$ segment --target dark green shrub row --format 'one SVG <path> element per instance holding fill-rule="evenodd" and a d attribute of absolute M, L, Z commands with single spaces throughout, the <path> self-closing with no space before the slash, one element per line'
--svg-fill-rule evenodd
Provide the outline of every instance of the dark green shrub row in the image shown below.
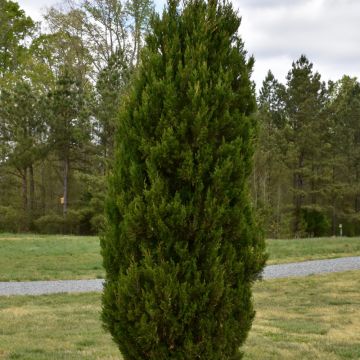
<path fill-rule="evenodd" d="M 51 214 L 45 215 L 34 221 L 34 230 L 39 233 L 46 234 L 68 234 L 85 235 L 98 234 L 102 229 L 104 221 L 104 216 L 98 214 L 94 214 L 87 209 L 77 210 L 68 210 L 66 217 L 62 216 L 63 215 Z"/>

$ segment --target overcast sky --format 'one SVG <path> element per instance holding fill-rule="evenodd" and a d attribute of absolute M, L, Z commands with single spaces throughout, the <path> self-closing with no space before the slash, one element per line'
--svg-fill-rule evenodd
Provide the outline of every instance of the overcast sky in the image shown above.
<path fill-rule="evenodd" d="M 233 0 L 234 6 L 239 12 L 243 19 L 240 32 L 244 40 L 247 51 L 255 56 L 256 62 L 253 78 L 259 88 L 269 68 L 281 82 L 286 82 L 285 77 L 291 66 L 292 61 L 298 58 L 302 54 L 306 54 L 314 64 L 314 68 L 319 71 L 324 80 L 337 80 L 345 74 L 360 77 L 360 0 Z M 42 9 L 60 2 L 57 0 L 19 0 L 21 7 L 32 17 L 37 20 L 41 20 Z M 165 0 L 156 0 L 157 9 L 162 9 Z"/>

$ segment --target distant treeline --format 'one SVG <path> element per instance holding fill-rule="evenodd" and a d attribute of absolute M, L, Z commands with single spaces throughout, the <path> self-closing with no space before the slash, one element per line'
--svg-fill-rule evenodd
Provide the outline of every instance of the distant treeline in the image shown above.
<path fill-rule="evenodd" d="M 348 236 L 358 235 L 360 231 L 360 85 L 356 78 L 345 76 L 339 81 L 326 84 L 321 81 L 320 74 L 313 71 L 313 66 L 305 56 L 301 56 L 293 65 L 288 73 L 286 85 L 279 83 L 270 71 L 263 83 L 258 100 L 259 137 L 252 183 L 254 205 L 260 210 L 268 237 L 337 235 L 342 233 Z"/>
<path fill-rule="evenodd" d="M 50 8 L 45 15 L 42 26 L 26 15 L 15 1 L 0 0 L 0 114 L 0 231 L 34 231 L 48 233 L 96 234 L 104 223 L 103 211 L 106 192 L 106 175 L 110 170 L 118 111 L 140 58 L 140 53 L 154 10 L 151 0 L 132 0 L 124 2 L 110 0 L 96 1 L 81 1 L 63 8 Z M 317 236 L 339 234 L 340 223 L 344 235 L 360 235 L 360 85 L 356 78 L 345 76 L 339 81 L 325 84 L 306 57 L 302 56 L 292 66 L 288 74 L 286 86 L 282 84 L 269 72 L 259 93 L 257 113 L 253 115 L 258 122 L 258 131 L 253 138 L 257 143 L 251 187 L 253 195 L 253 202 L 268 237 Z"/>

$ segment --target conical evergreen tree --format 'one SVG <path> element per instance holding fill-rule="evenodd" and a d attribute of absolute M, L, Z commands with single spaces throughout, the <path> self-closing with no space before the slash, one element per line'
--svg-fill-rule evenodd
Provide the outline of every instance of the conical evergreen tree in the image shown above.
<path fill-rule="evenodd" d="M 326 182 L 325 164 L 324 166 L 327 137 L 327 119 L 323 112 L 325 101 L 325 85 L 321 81 L 320 73 L 313 71 L 313 65 L 303 54 L 293 65 L 287 76 L 286 110 L 288 121 L 284 134 L 287 144 L 287 164 L 293 174 L 293 183 L 291 188 L 293 195 L 293 235 L 297 237 L 305 235 L 320 236 L 326 234 L 326 225 L 323 230 L 315 231 L 307 219 L 318 216 L 326 222 L 320 203 L 322 199 L 321 182 Z"/>
<path fill-rule="evenodd" d="M 139 70 L 120 114 L 115 163 L 110 182 L 110 193 L 107 207 L 108 229 L 102 241 L 102 251 L 106 273 L 106 281 L 103 296 L 103 320 L 126 360 L 161 359 L 241 359 L 239 347 L 245 340 L 254 316 L 251 287 L 261 272 L 265 261 L 263 237 L 254 220 L 247 187 L 251 167 L 256 124 L 251 116 L 255 108 L 254 90 L 250 78 L 253 60 L 247 60 L 242 40 L 236 35 L 241 20 L 228 2 L 196 0 L 187 1 L 182 9 L 178 2 L 170 0 L 161 18 L 157 15 L 152 22 L 152 32 L 143 51 Z"/>
<path fill-rule="evenodd" d="M 289 173 L 284 163 L 284 149 L 286 145 L 284 141 L 284 130 L 286 122 L 285 101 L 286 90 L 284 85 L 279 82 L 270 71 L 269 71 L 259 92 L 257 117 L 258 115 L 259 130 L 257 151 L 254 157 L 254 162 L 252 180 L 252 196 L 254 206 L 261 217 L 268 236 L 275 239 L 284 234 L 288 220 L 284 214 L 285 206 L 283 199 L 287 197 L 287 186 L 289 179 Z"/>

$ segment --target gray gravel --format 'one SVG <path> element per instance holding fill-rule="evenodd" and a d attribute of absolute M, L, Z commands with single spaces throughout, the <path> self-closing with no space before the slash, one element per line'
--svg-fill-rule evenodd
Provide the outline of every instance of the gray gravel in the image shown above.
<path fill-rule="evenodd" d="M 17 282 L 0 282 L 0 295 L 38 295 L 60 293 L 70 293 L 93 292 L 97 292 L 102 290 L 102 285 L 104 280 L 100 279 L 92 280 L 69 280 L 47 281 L 39 281 Z"/>
<path fill-rule="evenodd" d="M 0 282 L 0 295 L 38 295 L 60 293 L 98 292 L 102 290 L 104 280 L 100 279 L 94 280 L 70 280 L 48 281 L 13 282 Z M 319 260 L 277 265 L 271 265 L 266 267 L 263 274 L 264 279 L 295 277 L 324 273 L 339 272 L 351 270 L 360 270 L 360 257 L 348 257 L 325 260 Z"/>
<path fill-rule="evenodd" d="M 285 264 L 277 265 L 270 265 L 265 267 L 263 274 L 263 279 L 281 278 L 305 276 L 315 274 L 349 271 L 350 270 L 360 270 L 360 257 L 344 257 L 346 258 L 341 258 L 309 261 Z"/>

